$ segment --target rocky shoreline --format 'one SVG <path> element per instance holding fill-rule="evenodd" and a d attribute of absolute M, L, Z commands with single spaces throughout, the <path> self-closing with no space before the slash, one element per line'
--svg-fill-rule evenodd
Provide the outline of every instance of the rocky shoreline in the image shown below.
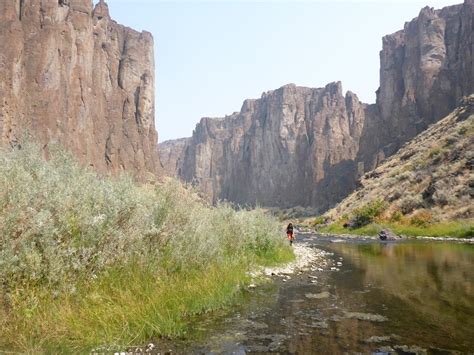
<path fill-rule="evenodd" d="M 253 288 L 257 287 L 258 281 L 264 280 L 262 281 L 268 280 L 272 277 L 280 277 L 284 283 L 291 280 L 293 275 L 299 275 L 309 271 L 323 271 L 324 269 L 328 269 L 332 266 L 328 257 L 333 254 L 312 246 L 308 241 L 303 241 L 293 245 L 295 256 L 296 257 L 294 261 L 282 266 L 272 267 L 266 267 L 260 268 L 249 273 L 253 281 L 249 286 L 249 288 Z"/>
<path fill-rule="evenodd" d="M 308 236 L 320 236 L 326 238 L 335 238 L 330 241 L 333 242 L 343 242 L 349 240 L 365 240 L 370 241 L 381 240 L 376 236 L 361 235 L 345 234 L 317 233 L 307 233 Z M 400 236 L 399 241 L 410 240 L 419 240 L 443 242 L 452 242 L 461 243 L 474 244 L 474 238 L 460 238 L 445 236 L 447 237 L 440 237 L 418 236 Z"/>

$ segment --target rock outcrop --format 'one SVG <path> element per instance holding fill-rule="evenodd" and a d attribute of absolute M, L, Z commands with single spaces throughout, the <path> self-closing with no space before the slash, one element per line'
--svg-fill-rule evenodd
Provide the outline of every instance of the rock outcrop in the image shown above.
<path fill-rule="evenodd" d="M 364 170 L 370 170 L 376 167 L 382 159 L 393 154 L 406 142 L 424 130 L 431 124 L 444 117 L 454 109 L 461 98 L 474 92 L 474 0 L 467 0 L 462 4 L 448 7 L 438 10 L 427 7 L 423 8 L 418 17 L 405 24 L 404 29 L 383 38 L 383 48 L 380 54 L 380 87 L 377 93 L 377 100 L 375 120 L 366 123 L 366 128 L 361 141 L 361 147 L 358 159 L 365 163 Z"/>
<path fill-rule="evenodd" d="M 189 138 L 182 138 L 180 139 L 165 141 L 159 144 L 159 154 L 161 163 L 163 170 L 164 175 L 172 177 L 176 175 L 181 176 L 181 171 L 182 159 L 184 155 L 184 150 L 189 141 Z"/>
<path fill-rule="evenodd" d="M 203 118 L 190 139 L 168 144 L 160 149 L 171 158 L 167 169 L 187 181 L 194 181 L 213 201 L 224 199 L 243 204 L 285 207 L 311 206 L 323 211 L 342 199 L 356 187 L 358 177 L 377 166 L 387 157 L 395 153 L 402 145 L 453 110 L 461 98 L 474 92 L 473 34 L 474 0 L 466 0 L 464 4 L 434 10 L 427 7 L 421 10 L 419 17 L 406 24 L 404 30 L 384 37 L 381 55 L 380 84 L 375 105 L 362 104 L 353 93 L 342 94 L 341 83 L 331 84 L 322 89 L 311 89 L 289 85 L 264 94 L 261 99 L 245 101 L 241 111 L 221 119 Z"/>
<path fill-rule="evenodd" d="M 0 145 L 15 144 L 28 134 L 47 148 L 49 142 L 56 141 L 71 150 L 82 164 L 89 165 L 101 173 L 117 173 L 123 170 L 142 176 L 149 172 L 156 173 L 159 163 L 157 152 L 157 135 L 154 124 L 154 59 L 152 34 L 146 32 L 140 33 L 115 23 L 110 17 L 107 5 L 102 0 L 94 7 L 91 0 L 1 0 L 0 5 Z"/>

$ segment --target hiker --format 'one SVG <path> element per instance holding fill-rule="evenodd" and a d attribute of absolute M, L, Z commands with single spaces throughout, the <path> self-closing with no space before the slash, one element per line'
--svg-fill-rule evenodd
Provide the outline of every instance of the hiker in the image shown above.
<path fill-rule="evenodd" d="M 294 244 L 293 243 L 294 237 L 294 231 L 292 223 L 289 223 L 289 224 L 286 231 L 287 233 L 288 240 L 290 241 L 290 245 Z"/>

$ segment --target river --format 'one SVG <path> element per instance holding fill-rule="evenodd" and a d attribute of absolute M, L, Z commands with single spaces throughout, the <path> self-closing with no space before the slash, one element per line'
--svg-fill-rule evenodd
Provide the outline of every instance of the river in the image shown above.
<path fill-rule="evenodd" d="M 249 290 L 232 309 L 200 317 L 195 320 L 192 335 L 186 340 L 178 340 L 168 344 L 157 340 L 161 352 L 207 354 L 244 354 L 248 353 L 313 354 L 363 353 L 386 354 L 393 353 L 446 354 L 459 352 L 474 353 L 474 244 L 427 242 L 414 241 L 387 242 L 356 240 L 334 243 L 335 239 L 310 236 L 298 242 L 326 251 L 329 262 L 323 270 L 315 264 L 312 270 L 287 278 L 275 277 L 273 282 Z"/>

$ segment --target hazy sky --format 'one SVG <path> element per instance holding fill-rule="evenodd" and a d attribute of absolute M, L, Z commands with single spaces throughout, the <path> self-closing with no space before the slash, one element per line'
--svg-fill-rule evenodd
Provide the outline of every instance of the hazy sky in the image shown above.
<path fill-rule="evenodd" d="M 462 0 L 422 0 L 322 1 L 201 1 L 107 0 L 112 17 L 120 23 L 138 29 L 152 32 L 155 40 L 156 82 L 156 123 L 160 142 L 169 139 L 190 136 L 197 122 L 204 116 L 219 117 L 240 110 L 243 100 L 247 98 L 259 98 L 264 91 L 276 89 L 288 83 L 311 87 L 321 87 L 332 81 L 342 81 L 343 89 L 355 92 L 361 100 L 370 103 L 375 102 L 375 93 L 379 84 L 379 53 L 382 43 L 382 36 L 403 28 L 404 23 L 417 16 L 421 8 L 427 5 L 437 8 L 462 2 Z"/>

